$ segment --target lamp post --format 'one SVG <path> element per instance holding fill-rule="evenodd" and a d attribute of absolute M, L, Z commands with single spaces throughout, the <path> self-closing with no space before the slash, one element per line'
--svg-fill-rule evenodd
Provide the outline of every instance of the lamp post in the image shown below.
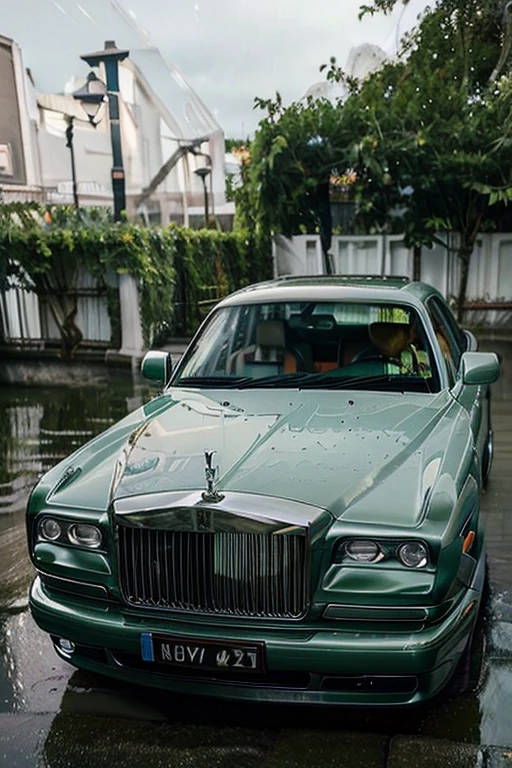
<path fill-rule="evenodd" d="M 209 216 L 208 194 L 206 178 L 211 174 L 211 167 L 207 166 L 203 166 L 195 169 L 194 172 L 197 176 L 201 178 L 203 184 L 204 196 L 204 206 L 205 228 L 208 228 Z"/>
<path fill-rule="evenodd" d="M 106 91 L 108 98 L 113 161 L 113 165 L 111 174 L 114 203 L 114 221 L 121 221 L 122 213 L 126 208 L 125 177 L 122 154 L 119 100 L 119 63 L 128 57 L 130 51 L 117 49 L 114 41 L 106 41 L 104 50 L 93 53 L 80 56 L 90 67 L 97 67 L 103 63 L 105 67 L 106 77 Z"/>
<path fill-rule="evenodd" d="M 79 203 L 77 183 L 75 158 L 73 138 L 74 136 L 74 116 L 66 115 L 65 118 L 67 125 L 65 134 L 66 138 L 66 147 L 68 147 L 70 151 L 72 178 L 73 201 L 76 209 L 79 209 Z"/>
<path fill-rule="evenodd" d="M 98 79 L 94 73 L 90 73 L 84 86 L 79 89 L 72 94 L 73 98 L 81 103 L 88 116 L 89 122 L 96 127 L 95 119 L 104 100 L 105 96 L 105 85 Z M 70 149 L 72 180 L 73 198 L 75 207 L 79 210 L 79 202 L 76 169 L 74 146 L 74 127 L 75 115 L 65 115 L 67 126 L 65 134 L 66 136 L 66 146 Z"/>

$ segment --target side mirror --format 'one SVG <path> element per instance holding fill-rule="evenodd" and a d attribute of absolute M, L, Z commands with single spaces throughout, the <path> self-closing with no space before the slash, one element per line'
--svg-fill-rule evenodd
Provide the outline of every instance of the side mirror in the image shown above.
<path fill-rule="evenodd" d="M 172 361 L 169 353 L 161 351 L 148 351 L 143 359 L 141 366 L 141 373 L 145 378 L 165 385 L 168 381 L 172 372 Z"/>
<path fill-rule="evenodd" d="M 500 373 L 500 362 L 496 353 L 472 352 L 467 352 L 462 355 L 460 364 L 462 376 L 462 382 L 467 385 L 482 385 L 494 383 L 499 377 Z"/>

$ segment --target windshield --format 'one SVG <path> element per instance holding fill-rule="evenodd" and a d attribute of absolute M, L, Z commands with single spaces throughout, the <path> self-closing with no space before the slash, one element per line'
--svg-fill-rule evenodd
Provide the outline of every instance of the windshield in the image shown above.
<path fill-rule="evenodd" d="M 256 388 L 260 387 L 327 388 L 359 388 L 379 390 L 432 392 L 439 389 L 437 372 L 425 330 L 416 312 L 407 305 L 370 303 L 280 302 L 224 307 L 215 312 L 183 360 L 172 382 L 173 386 Z"/>

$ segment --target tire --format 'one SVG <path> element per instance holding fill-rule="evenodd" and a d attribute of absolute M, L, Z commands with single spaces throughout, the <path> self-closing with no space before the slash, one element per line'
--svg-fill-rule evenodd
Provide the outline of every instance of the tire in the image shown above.
<path fill-rule="evenodd" d="M 482 461 L 482 487 L 485 491 L 487 487 L 491 470 L 494 451 L 494 435 L 491 420 L 491 407 L 490 392 L 488 398 L 488 431 Z"/>

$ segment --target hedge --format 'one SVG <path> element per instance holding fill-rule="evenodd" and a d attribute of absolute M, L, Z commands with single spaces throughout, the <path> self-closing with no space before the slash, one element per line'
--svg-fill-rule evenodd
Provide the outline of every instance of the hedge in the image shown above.
<path fill-rule="evenodd" d="M 174 224 L 164 228 L 143 227 L 127 221 L 114 223 L 109 213 L 102 209 L 77 210 L 69 207 L 31 204 L 0 205 L 0 289 L 6 289 L 12 281 L 47 298 L 61 333 L 63 356 L 70 357 L 83 338 L 74 321 L 77 309 L 77 278 L 82 270 L 94 276 L 98 288 L 107 294 L 111 324 L 117 337 L 119 329 L 119 304 L 109 288 L 109 273 L 130 274 L 139 280 L 143 331 L 146 344 L 163 335 L 187 336 L 194 332 L 212 301 L 248 284 L 269 278 L 272 274 L 270 241 L 245 231 L 221 232 L 214 230 L 191 230 Z"/>

